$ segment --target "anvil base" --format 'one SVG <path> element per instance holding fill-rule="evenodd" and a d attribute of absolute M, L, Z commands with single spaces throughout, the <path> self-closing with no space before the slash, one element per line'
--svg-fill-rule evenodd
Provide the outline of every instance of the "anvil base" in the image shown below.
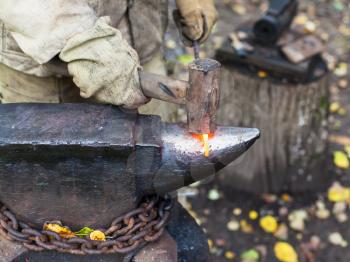
<path fill-rule="evenodd" d="M 20 245 L 12 243 L 4 239 L 0 238 L 0 262 L 21 262 L 25 261 L 36 262 L 52 261 L 59 262 L 89 262 L 93 261 L 106 262 L 125 262 L 134 261 L 153 262 L 158 261 L 173 262 L 177 261 L 184 262 L 189 262 L 193 261 L 200 262 L 209 261 L 209 254 L 206 237 L 201 228 L 197 225 L 195 221 L 181 205 L 176 203 L 173 209 L 171 219 L 167 228 L 169 235 L 165 233 L 159 242 L 149 243 L 150 249 L 147 245 L 133 254 L 123 255 L 117 254 L 81 256 L 55 252 L 56 251 L 35 252 L 27 250 Z"/>

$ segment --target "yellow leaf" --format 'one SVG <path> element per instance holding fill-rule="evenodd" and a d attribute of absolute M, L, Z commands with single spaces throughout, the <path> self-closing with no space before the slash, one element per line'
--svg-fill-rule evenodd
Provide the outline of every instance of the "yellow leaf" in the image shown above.
<path fill-rule="evenodd" d="M 249 212 L 249 218 L 252 220 L 256 220 L 258 217 L 258 213 L 254 210 L 253 210 Z"/>
<path fill-rule="evenodd" d="M 104 233 L 102 231 L 96 230 L 94 231 L 90 234 L 90 238 L 91 240 L 100 241 L 106 241 L 106 237 Z"/>
<path fill-rule="evenodd" d="M 73 238 L 77 236 L 72 232 L 72 231 L 67 228 L 60 225 L 59 224 L 49 223 L 44 225 L 44 230 L 50 231 L 54 232 L 58 234 L 63 238 Z"/>
<path fill-rule="evenodd" d="M 268 215 L 260 219 L 260 225 L 264 230 L 265 231 L 269 233 L 274 233 L 277 229 L 278 225 L 277 220 L 272 216 Z"/>
<path fill-rule="evenodd" d="M 341 107 L 339 102 L 333 102 L 330 104 L 330 108 L 329 108 L 331 113 L 335 113 L 338 112 L 338 111 L 340 108 Z"/>
<path fill-rule="evenodd" d="M 329 201 L 334 202 L 338 202 L 349 201 L 350 199 L 350 188 L 343 187 L 341 186 L 334 186 L 330 188 L 328 192 L 328 197 Z"/>
<path fill-rule="evenodd" d="M 252 225 L 251 225 L 245 220 L 241 220 L 240 223 L 240 227 L 242 231 L 243 232 L 248 234 L 253 232 L 254 231 Z"/>
<path fill-rule="evenodd" d="M 349 168 L 350 162 L 349 164 L 349 160 L 347 156 L 344 152 L 340 151 L 336 151 L 335 153 L 334 151 L 334 164 L 339 168 L 345 169 Z"/>
<path fill-rule="evenodd" d="M 296 252 L 292 246 L 286 242 L 277 242 L 274 247 L 274 249 L 275 255 L 278 260 L 282 262 L 298 262 L 298 256 Z"/>
<path fill-rule="evenodd" d="M 259 77 L 262 78 L 266 78 L 268 74 L 267 73 L 266 71 L 259 71 L 258 74 Z"/>
<path fill-rule="evenodd" d="M 307 33 L 314 33 L 316 30 L 316 25 L 315 23 L 311 21 L 308 21 L 305 23 L 304 30 Z"/>
<path fill-rule="evenodd" d="M 336 76 L 343 77 L 347 75 L 348 71 L 348 64 L 344 62 L 340 62 L 342 63 L 339 63 L 337 67 L 335 68 L 334 73 Z"/>
<path fill-rule="evenodd" d="M 225 258 L 229 260 L 233 260 L 236 256 L 234 255 L 236 254 L 231 251 L 226 251 L 225 254 Z"/>
<path fill-rule="evenodd" d="M 285 202 L 290 202 L 292 200 L 290 195 L 285 193 L 286 194 L 282 194 L 281 199 Z"/>
<path fill-rule="evenodd" d="M 209 239 L 208 240 L 208 245 L 210 249 L 214 247 L 214 245 L 213 240 Z"/>
<path fill-rule="evenodd" d="M 296 16 L 296 18 L 295 18 L 293 23 L 295 23 L 297 25 L 304 25 L 309 21 L 308 17 L 304 14 L 298 14 L 300 15 Z"/>

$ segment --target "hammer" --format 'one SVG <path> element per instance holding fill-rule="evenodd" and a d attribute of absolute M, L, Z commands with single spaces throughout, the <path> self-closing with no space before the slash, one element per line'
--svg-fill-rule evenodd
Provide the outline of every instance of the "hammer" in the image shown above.
<path fill-rule="evenodd" d="M 201 59 L 197 58 L 193 62 L 189 64 L 189 81 L 178 80 L 167 77 L 144 72 L 140 72 L 141 87 L 145 96 L 177 104 L 185 104 L 187 111 L 187 118 L 188 130 L 190 133 L 201 134 L 207 134 L 214 133 L 216 129 L 216 112 L 219 104 L 220 94 L 219 82 L 220 70 L 221 65 L 218 61 L 211 59 Z"/>

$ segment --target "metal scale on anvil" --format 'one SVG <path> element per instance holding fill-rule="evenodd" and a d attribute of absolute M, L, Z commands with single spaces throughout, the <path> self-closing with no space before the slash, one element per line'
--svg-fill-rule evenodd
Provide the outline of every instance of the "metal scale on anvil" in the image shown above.
<path fill-rule="evenodd" d="M 234 33 L 223 44 L 216 52 L 216 59 L 224 64 L 233 66 L 239 70 L 249 71 L 255 73 L 261 70 L 265 71 L 275 79 L 284 79 L 290 82 L 303 83 L 311 82 L 323 76 L 327 71 L 327 67 L 321 56 L 324 47 L 321 41 L 317 37 L 310 35 L 306 36 L 297 30 L 290 28 L 292 22 L 297 14 L 298 6 L 298 0 L 270 0 L 268 10 L 256 21 L 247 21 L 236 28 Z"/>
<path fill-rule="evenodd" d="M 135 209 L 144 197 L 153 194 L 164 195 L 213 174 L 233 161 L 247 150 L 259 136 L 259 130 L 253 128 L 217 127 L 215 123 L 215 114 L 219 99 L 219 83 L 220 65 L 217 61 L 209 59 L 197 59 L 189 65 L 190 75 L 188 82 L 142 73 L 140 77 L 143 91 L 149 97 L 186 105 L 188 113 L 188 125 L 162 123 L 159 117 L 134 113 L 127 113 L 114 106 L 86 104 L 0 104 L 0 201 L 10 209 L 0 212 L 0 232 L 12 241 L 0 240 L 0 261 L 22 261 L 27 258 L 31 261 L 91 261 L 93 254 L 98 254 L 99 261 L 122 261 L 127 258 L 131 259 L 142 251 L 141 247 L 130 254 L 109 254 L 118 249 L 117 240 L 110 239 L 108 243 L 103 243 L 106 252 L 96 249 L 96 243 L 83 243 L 85 249 L 81 250 L 75 249 L 67 254 L 64 248 L 69 244 L 83 244 L 78 241 L 65 240 L 54 234 L 47 235 L 45 244 L 42 239 L 42 226 L 48 221 L 59 220 L 73 230 L 88 226 L 95 229 L 106 227 L 116 217 Z M 206 257 L 207 247 L 205 237 L 199 228 L 182 208 L 177 205 L 167 230 L 171 235 L 172 243 L 166 251 L 173 250 L 176 258 Z M 197 140 L 193 134 L 208 135 L 210 148 L 203 151 L 202 141 Z M 30 251 L 11 241 L 23 243 L 28 247 L 38 247 L 46 252 Z M 139 261 L 147 261 L 147 252 L 144 252 Z M 164 241 L 154 248 L 161 248 Z M 33 237 L 28 239 L 28 235 L 32 233 Z M 138 241 L 144 236 L 139 234 Z M 192 245 L 192 251 L 187 250 Z M 174 261 L 167 257 L 167 261 Z"/>

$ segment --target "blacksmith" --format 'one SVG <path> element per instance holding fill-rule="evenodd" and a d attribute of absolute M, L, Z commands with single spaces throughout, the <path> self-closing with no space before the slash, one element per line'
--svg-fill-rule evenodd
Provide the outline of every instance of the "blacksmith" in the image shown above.
<path fill-rule="evenodd" d="M 142 69 L 153 73 L 166 74 L 160 51 L 168 18 L 168 0 L 17 0 L 0 0 L 0 103 L 25 102 L 40 102 L 53 103 L 86 101 L 119 105 L 129 109 L 134 109 L 149 102 L 140 89 L 138 70 Z M 181 34 L 189 45 L 196 39 L 201 43 L 207 39 L 218 15 L 212 0 L 176 0 L 181 19 Z M 146 113 L 160 113 L 166 120 L 171 116 L 171 107 L 160 102 L 153 102 L 140 110 Z"/>

